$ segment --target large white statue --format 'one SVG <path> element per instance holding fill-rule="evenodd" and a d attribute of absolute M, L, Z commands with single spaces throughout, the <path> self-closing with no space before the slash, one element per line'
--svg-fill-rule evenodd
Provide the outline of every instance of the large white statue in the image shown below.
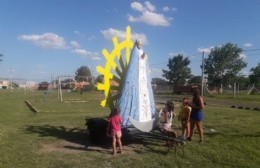
<path fill-rule="evenodd" d="M 123 127 L 129 126 L 133 124 L 135 126 L 139 124 L 144 125 L 144 127 L 147 127 L 147 123 L 152 123 L 155 117 L 155 106 L 153 93 L 151 84 L 151 80 L 147 60 L 147 56 L 143 51 L 141 42 L 140 40 L 135 42 L 131 55 L 125 79 L 123 83 L 123 89 L 122 89 L 118 104 L 121 111 L 121 116 L 123 120 Z M 144 128 L 144 130 L 149 131 L 149 129 Z"/>

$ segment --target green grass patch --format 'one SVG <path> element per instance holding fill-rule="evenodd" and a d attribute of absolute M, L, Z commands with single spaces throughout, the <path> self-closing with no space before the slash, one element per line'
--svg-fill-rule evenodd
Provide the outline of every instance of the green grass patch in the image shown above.
<path fill-rule="evenodd" d="M 181 150 L 177 150 L 176 155 L 173 149 L 168 152 L 163 142 L 153 140 L 135 144 L 124 145 L 125 152 L 123 155 L 111 156 L 110 153 L 112 150 L 110 146 L 93 146 L 89 142 L 85 124 L 85 118 L 106 117 L 109 113 L 109 109 L 100 107 L 100 92 L 87 92 L 82 95 L 73 92 L 64 94 L 64 101 L 60 102 L 55 92 L 51 93 L 46 100 L 43 92 L 39 92 L 32 94 L 14 90 L 14 92 L 4 91 L 0 91 L 0 167 L 8 168 L 16 167 L 23 168 L 34 168 L 59 167 L 63 168 L 104 167 L 197 167 L 246 167 L 251 168 L 260 166 L 260 129 L 259 127 L 260 115 L 259 111 L 235 109 L 207 105 L 204 114 L 205 143 L 202 145 L 198 145 L 198 134 L 195 134 L 194 140 L 186 143 L 183 157 Z M 28 99 L 40 112 L 34 113 L 26 106 L 25 101 Z M 174 118 L 174 126 L 178 134 L 181 135 L 180 123 Z M 176 109 L 177 114 L 179 109 Z"/>

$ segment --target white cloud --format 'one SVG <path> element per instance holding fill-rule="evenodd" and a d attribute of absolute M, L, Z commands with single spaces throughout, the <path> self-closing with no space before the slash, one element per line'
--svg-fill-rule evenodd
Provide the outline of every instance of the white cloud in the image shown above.
<path fill-rule="evenodd" d="M 248 57 L 244 54 L 242 52 L 239 56 L 241 57 L 239 58 L 245 59 Z"/>
<path fill-rule="evenodd" d="M 143 34 L 138 33 L 135 33 L 131 34 L 133 42 L 134 41 L 141 39 L 143 45 L 145 45 L 149 42 L 148 41 L 145 35 Z"/>
<path fill-rule="evenodd" d="M 202 53 L 203 52 L 207 54 L 209 54 L 210 53 L 212 48 L 215 48 L 212 46 L 208 48 L 198 48 L 198 52 Z"/>
<path fill-rule="evenodd" d="M 152 12 L 156 10 L 156 7 L 148 1 L 145 1 L 143 6 L 141 3 L 137 2 L 132 2 L 131 4 L 131 8 L 137 11 L 142 12 L 146 11 L 150 11 Z"/>
<path fill-rule="evenodd" d="M 99 53 L 95 52 L 91 52 L 84 49 L 77 48 L 71 51 L 71 52 L 75 54 L 79 55 L 83 57 L 91 57 L 91 59 L 95 60 L 99 60 L 98 57 L 99 57 Z"/>
<path fill-rule="evenodd" d="M 177 8 L 173 7 L 171 8 L 167 6 L 165 6 L 164 8 L 163 6 L 163 11 L 165 12 L 174 11 L 172 12 L 177 12 Z"/>
<path fill-rule="evenodd" d="M 33 35 L 22 35 L 18 36 L 18 39 L 26 41 L 29 41 L 42 48 L 62 49 L 67 49 L 66 42 L 63 37 L 60 37 L 59 35 L 52 33 L 45 33 L 41 35 L 31 34 Z"/>
<path fill-rule="evenodd" d="M 168 6 L 164 6 L 166 7 L 163 7 L 163 11 L 167 12 L 171 10 L 170 9 Z"/>
<path fill-rule="evenodd" d="M 72 52 L 79 55 L 84 56 L 90 55 L 91 53 L 86 50 L 82 49 L 75 49 L 73 50 L 72 51 Z"/>
<path fill-rule="evenodd" d="M 133 22 L 141 22 L 145 23 L 149 25 L 156 26 L 169 26 L 170 24 L 170 20 L 173 20 L 168 18 L 167 18 L 162 14 L 154 12 L 156 11 L 156 7 L 148 1 L 146 1 L 145 3 L 144 1 L 144 6 L 140 3 L 139 2 L 135 2 L 131 3 L 131 5 L 132 9 L 136 10 L 141 13 L 140 15 L 136 17 L 129 14 L 128 17 L 128 21 Z"/>
<path fill-rule="evenodd" d="M 125 31 L 118 30 L 116 29 L 111 28 L 107 29 L 100 32 L 104 35 L 105 39 L 111 40 L 114 36 L 118 38 L 119 41 L 121 41 L 125 40 L 126 36 Z M 144 45 L 148 43 L 148 41 L 146 35 L 141 33 L 131 33 L 132 40 L 135 41 L 137 39 L 141 39 L 143 44 L 144 44 Z"/>
<path fill-rule="evenodd" d="M 102 59 L 101 58 L 97 56 L 95 56 L 90 59 L 94 60 L 98 61 Z"/>
<path fill-rule="evenodd" d="M 140 12 L 144 11 L 145 9 L 141 3 L 137 2 L 133 2 L 132 4 L 131 2 L 131 8 Z"/>
<path fill-rule="evenodd" d="M 184 56 L 184 58 L 186 54 L 187 55 L 185 52 L 181 51 L 182 52 L 173 52 L 169 53 L 169 57 L 171 58 L 176 56 L 179 55 L 179 54 Z"/>
<path fill-rule="evenodd" d="M 169 26 L 170 24 L 169 19 L 166 19 L 164 15 L 162 14 L 160 14 L 148 11 L 146 11 L 142 13 L 139 17 L 135 17 L 131 15 L 128 16 L 128 20 L 131 22 L 141 22 L 145 23 L 149 25 L 156 26 Z"/>
<path fill-rule="evenodd" d="M 75 29 L 74 34 L 82 38 L 86 37 L 84 36 L 86 35 L 77 30 L 76 31 Z"/>
<path fill-rule="evenodd" d="M 80 48 L 80 46 L 78 42 L 74 41 L 70 41 L 71 46 L 74 48 Z"/>
<path fill-rule="evenodd" d="M 150 71 L 151 75 L 153 78 L 157 77 L 161 78 L 162 74 L 162 69 L 155 68 L 151 68 Z"/>
<path fill-rule="evenodd" d="M 147 10 L 150 11 L 155 11 L 156 9 L 157 8 L 148 1 L 145 1 L 144 3 Z"/>
<path fill-rule="evenodd" d="M 83 57 L 87 57 L 85 58 L 89 57 L 93 60 L 99 60 L 99 54 L 96 52 L 91 52 L 86 50 L 82 48 L 81 47 L 79 43 L 75 41 L 71 41 L 70 43 L 72 47 L 72 48 L 71 52 L 75 54 L 79 55 Z"/>
<path fill-rule="evenodd" d="M 249 47 L 252 47 L 254 45 L 251 43 L 246 43 L 242 45 L 247 48 Z"/>

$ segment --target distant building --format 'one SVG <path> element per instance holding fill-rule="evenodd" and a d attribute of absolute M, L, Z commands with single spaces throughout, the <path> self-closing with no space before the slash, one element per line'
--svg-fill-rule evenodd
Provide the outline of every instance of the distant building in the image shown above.
<path fill-rule="evenodd" d="M 1 91 L 3 89 L 8 89 L 10 85 L 10 81 L 8 80 L 6 80 L 0 79 L 0 87 Z"/>

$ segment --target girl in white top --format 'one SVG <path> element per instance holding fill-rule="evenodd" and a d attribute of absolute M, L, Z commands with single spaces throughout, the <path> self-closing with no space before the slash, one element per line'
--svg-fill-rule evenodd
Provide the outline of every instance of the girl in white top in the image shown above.
<path fill-rule="evenodd" d="M 172 126 L 172 121 L 176 114 L 174 112 L 174 106 L 173 102 L 169 101 L 167 101 L 167 102 L 164 109 L 163 110 L 164 117 L 163 130 L 166 131 L 170 131 Z"/>

